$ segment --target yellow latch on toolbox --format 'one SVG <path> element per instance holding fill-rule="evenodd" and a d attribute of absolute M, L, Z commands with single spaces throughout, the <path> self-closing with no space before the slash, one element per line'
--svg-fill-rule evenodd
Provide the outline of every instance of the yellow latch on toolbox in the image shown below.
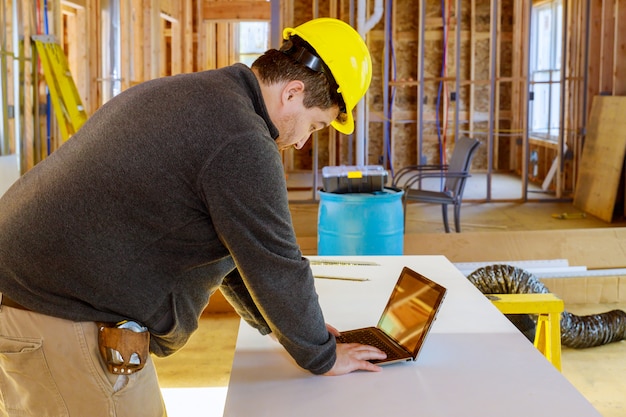
<path fill-rule="evenodd" d="M 347 178 L 352 179 L 363 178 L 363 174 L 362 171 L 350 171 L 348 172 L 347 173 Z"/>

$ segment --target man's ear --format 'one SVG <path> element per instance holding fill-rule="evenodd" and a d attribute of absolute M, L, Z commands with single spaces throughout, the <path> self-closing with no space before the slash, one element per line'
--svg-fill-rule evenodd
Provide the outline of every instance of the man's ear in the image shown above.
<path fill-rule="evenodd" d="M 297 80 L 292 80 L 286 84 L 283 90 L 282 98 L 284 103 L 291 101 L 299 96 L 303 95 L 304 91 L 304 82 Z"/>

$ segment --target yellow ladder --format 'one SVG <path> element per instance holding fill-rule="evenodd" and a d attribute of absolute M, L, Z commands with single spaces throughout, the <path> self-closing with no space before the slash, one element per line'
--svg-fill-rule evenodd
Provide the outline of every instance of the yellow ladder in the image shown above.
<path fill-rule="evenodd" d="M 58 122 L 63 142 L 70 138 L 84 124 L 88 117 L 86 113 L 74 81 L 70 72 L 65 54 L 61 47 L 52 35 L 37 35 L 32 37 L 43 67 L 45 79 L 50 92 L 50 97 L 55 115 Z"/>

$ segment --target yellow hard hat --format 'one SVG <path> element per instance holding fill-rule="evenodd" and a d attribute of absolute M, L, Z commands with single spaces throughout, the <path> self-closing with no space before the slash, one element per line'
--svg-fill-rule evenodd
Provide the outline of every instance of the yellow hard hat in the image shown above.
<path fill-rule="evenodd" d="M 283 38 L 287 40 L 290 36 L 297 35 L 311 45 L 330 71 L 338 86 L 338 90 L 344 101 L 346 108 L 346 117 L 334 120 L 331 124 L 338 131 L 345 134 L 351 134 L 354 130 L 354 122 L 352 111 L 359 101 L 365 94 L 370 84 L 372 76 L 372 64 L 370 54 L 363 39 L 356 30 L 346 23 L 340 20 L 332 18 L 316 18 L 294 28 L 285 28 L 283 32 Z"/>

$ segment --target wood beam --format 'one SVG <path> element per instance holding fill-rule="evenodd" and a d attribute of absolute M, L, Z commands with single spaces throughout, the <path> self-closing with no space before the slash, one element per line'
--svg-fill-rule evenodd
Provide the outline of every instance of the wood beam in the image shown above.
<path fill-rule="evenodd" d="M 266 1 L 204 1 L 202 8 L 202 17 L 204 20 L 219 21 L 269 21 L 271 18 L 271 13 L 270 2 Z"/>
<path fill-rule="evenodd" d="M 194 72 L 194 55 L 193 57 L 194 50 L 193 46 L 194 42 L 193 9 L 193 4 L 191 0 L 183 0 L 182 13 L 182 46 L 183 44 L 182 59 L 183 63 L 182 70 L 184 72 Z"/>
<path fill-rule="evenodd" d="M 603 1 L 601 29 L 602 30 L 601 43 L 601 53 L 600 60 L 601 64 L 600 79 L 600 92 L 605 93 L 612 93 L 613 89 L 613 72 L 615 32 L 614 9 L 615 5 L 613 1 Z"/>
<path fill-rule="evenodd" d="M 160 11 L 163 19 L 170 21 L 178 21 L 180 18 L 180 1 L 164 0 L 160 0 Z"/>
<path fill-rule="evenodd" d="M 602 4 L 602 0 L 592 0 L 589 12 L 590 25 L 588 63 L 587 74 L 588 81 L 587 86 L 587 96 L 590 98 L 598 94 L 600 90 L 600 82 L 601 64 L 600 66 L 601 54 Z M 590 113 L 592 99 L 589 99 L 585 111 L 586 115 Z"/>
<path fill-rule="evenodd" d="M 626 94 L 626 4 L 623 0 L 616 3 L 615 20 L 615 38 L 614 61 L 614 73 L 613 94 L 621 96 Z"/>
<path fill-rule="evenodd" d="M 60 5 L 71 7 L 69 8 L 81 9 L 85 9 L 86 5 L 86 0 L 62 0 Z"/>

